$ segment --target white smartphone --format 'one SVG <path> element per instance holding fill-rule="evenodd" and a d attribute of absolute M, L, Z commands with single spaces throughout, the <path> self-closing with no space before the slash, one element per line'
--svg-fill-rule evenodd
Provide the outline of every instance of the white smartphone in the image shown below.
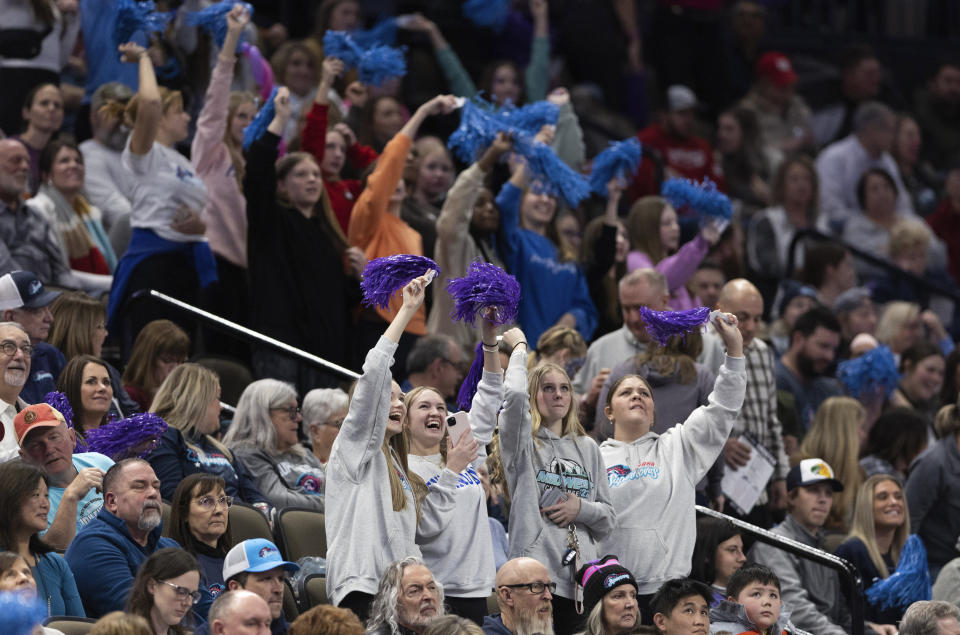
<path fill-rule="evenodd" d="M 449 447 L 459 444 L 460 440 L 465 434 L 470 433 L 469 413 L 464 411 L 459 411 L 447 417 L 447 427 L 450 440 Z"/>
<path fill-rule="evenodd" d="M 567 496 L 561 489 L 554 487 L 549 487 L 540 495 L 539 505 L 541 509 L 555 505 L 566 500 Z"/>

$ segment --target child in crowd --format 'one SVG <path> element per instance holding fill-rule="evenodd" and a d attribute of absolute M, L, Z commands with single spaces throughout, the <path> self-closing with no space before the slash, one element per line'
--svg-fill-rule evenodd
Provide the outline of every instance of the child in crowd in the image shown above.
<path fill-rule="evenodd" d="M 713 608 L 711 614 L 710 633 L 728 632 L 741 635 L 792 635 L 804 633 L 796 628 L 789 620 L 789 611 L 784 611 L 780 593 L 780 580 L 772 569 L 760 564 L 749 564 L 732 575 L 727 586 L 728 598 Z"/>

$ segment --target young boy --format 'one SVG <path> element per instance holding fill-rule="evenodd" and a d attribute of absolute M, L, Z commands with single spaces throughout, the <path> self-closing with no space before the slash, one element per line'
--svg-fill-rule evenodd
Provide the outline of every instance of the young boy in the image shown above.
<path fill-rule="evenodd" d="M 768 567 L 758 564 L 748 564 L 733 574 L 728 581 L 727 588 L 728 599 L 719 603 L 711 611 L 711 633 L 728 632 L 739 635 L 800 635 L 804 631 L 800 631 L 789 622 L 789 612 L 784 612 L 780 595 L 780 581 L 776 574 Z"/>
<path fill-rule="evenodd" d="M 706 585 L 688 578 L 669 580 L 662 585 L 650 601 L 650 608 L 653 613 L 653 621 L 660 635 L 707 635 L 710 631 L 709 605 L 712 601 L 712 593 Z"/>

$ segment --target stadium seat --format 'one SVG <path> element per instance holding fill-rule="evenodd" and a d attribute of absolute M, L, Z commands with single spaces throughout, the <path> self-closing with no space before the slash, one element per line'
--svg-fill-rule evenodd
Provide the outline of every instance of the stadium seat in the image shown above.
<path fill-rule="evenodd" d="M 287 559 L 295 562 L 304 557 L 315 556 L 326 557 L 326 539 L 324 519 L 324 514 L 315 511 L 301 508 L 289 507 L 278 511 L 276 523 L 277 543 L 282 552 Z"/>
<path fill-rule="evenodd" d="M 245 540 L 256 538 L 262 538 L 272 541 L 274 540 L 269 524 L 263 514 L 255 508 L 249 505 L 235 501 L 229 511 L 228 522 L 232 540 L 231 547 Z"/>
<path fill-rule="evenodd" d="M 44 626 L 61 632 L 65 635 L 85 635 L 90 632 L 96 621 L 95 619 L 71 616 L 53 616 L 46 619 L 43 623 Z"/>

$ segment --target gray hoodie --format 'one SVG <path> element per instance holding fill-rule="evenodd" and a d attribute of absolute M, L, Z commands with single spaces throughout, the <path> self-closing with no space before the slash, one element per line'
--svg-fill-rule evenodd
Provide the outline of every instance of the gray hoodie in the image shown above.
<path fill-rule="evenodd" d="M 602 544 L 602 553 L 617 554 L 622 562 L 638 579 L 640 594 L 653 594 L 665 581 L 689 575 L 696 534 L 695 487 L 720 454 L 739 413 L 744 398 L 746 383 L 744 359 L 727 357 L 720 370 L 707 405 L 695 409 L 686 420 L 660 435 L 652 431 L 630 443 L 607 439 L 600 447 L 606 468 L 610 492 L 620 525 Z"/>
<path fill-rule="evenodd" d="M 455 514 L 440 513 L 434 522 L 442 528 L 436 536 L 427 540 L 418 539 L 424 560 L 436 579 L 441 583 L 447 596 L 466 598 L 485 598 L 489 596 L 494 583 L 495 571 L 493 548 L 484 490 L 474 465 L 469 465 L 459 476 L 455 495 L 456 499 Z M 496 424 L 497 411 L 502 401 L 503 382 L 501 373 L 484 372 L 480 381 L 469 412 L 471 430 L 481 446 L 489 443 Z M 419 475 L 432 490 L 443 472 L 441 455 L 421 456 L 410 454 L 408 460 L 409 469 Z M 425 509 L 422 514 L 434 513 L 435 509 Z"/>
<path fill-rule="evenodd" d="M 724 600 L 710 609 L 710 632 L 715 633 L 727 631 L 736 635 L 811 635 L 795 627 L 789 620 L 790 611 L 781 606 L 779 618 L 774 627 L 770 629 L 768 634 L 761 634 L 757 627 L 752 623 L 747 615 L 745 605 Z"/>
<path fill-rule="evenodd" d="M 458 475 L 445 468 L 423 503 L 423 520 L 418 528 L 414 495 L 395 453 L 389 466 L 382 450 L 391 404 L 391 368 L 397 344 L 383 336 L 369 352 L 363 366 L 363 373 L 356 385 L 347 416 L 333 445 L 326 469 L 325 518 L 328 549 L 327 566 L 327 594 L 335 606 L 348 594 L 357 591 L 375 595 L 381 575 L 390 563 L 408 556 L 421 557 L 421 551 L 415 543 L 415 536 L 431 537 L 439 532 L 437 521 L 445 513 L 453 513 Z M 401 512 L 393 512 L 389 470 L 394 470 L 401 475 L 407 505 Z"/>
<path fill-rule="evenodd" d="M 568 546 L 568 529 L 559 527 L 540 514 L 540 495 L 548 489 L 559 488 L 580 497 L 580 510 L 575 521 L 582 564 L 598 557 L 597 543 L 616 527 L 616 516 L 606 481 L 603 460 L 596 442 L 588 436 L 558 436 L 543 427 L 539 429 L 535 440 L 531 432 L 530 401 L 527 386 L 526 354 L 521 348 L 512 354 L 506 375 L 505 405 L 500 418 L 500 451 L 511 499 L 509 526 L 510 558 L 525 556 L 534 558 L 547 567 L 557 585 L 557 595 L 569 599 L 575 598 L 574 568 L 561 563 Z"/>

